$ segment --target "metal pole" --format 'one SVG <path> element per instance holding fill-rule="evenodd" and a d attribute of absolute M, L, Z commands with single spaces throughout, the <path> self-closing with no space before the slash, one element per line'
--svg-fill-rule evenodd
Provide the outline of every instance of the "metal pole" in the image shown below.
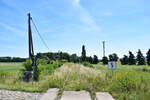
<path fill-rule="evenodd" d="M 103 57 L 105 57 L 105 41 L 101 42 L 103 43 Z"/>

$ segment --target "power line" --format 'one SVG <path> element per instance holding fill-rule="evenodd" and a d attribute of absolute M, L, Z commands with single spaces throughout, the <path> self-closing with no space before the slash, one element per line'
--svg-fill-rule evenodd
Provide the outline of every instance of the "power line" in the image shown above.
<path fill-rule="evenodd" d="M 39 31 L 38 32 L 38 28 L 37 28 L 35 23 L 34 22 L 32 18 L 31 19 L 31 20 L 39 36 L 41 40 L 47 49 L 50 50 L 48 46 L 42 37 Z"/>

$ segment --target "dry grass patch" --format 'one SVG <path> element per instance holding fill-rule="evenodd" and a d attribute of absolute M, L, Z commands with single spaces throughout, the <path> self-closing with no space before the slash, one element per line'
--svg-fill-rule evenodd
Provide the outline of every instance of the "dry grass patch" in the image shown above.
<path fill-rule="evenodd" d="M 104 79 L 105 81 L 105 74 L 104 74 L 99 70 L 97 70 L 93 68 L 85 67 L 83 65 L 68 63 L 69 64 L 65 64 L 61 67 L 57 69 L 54 73 L 54 74 L 49 77 L 49 83 L 50 87 L 58 87 L 64 90 L 84 90 L 93 91 L 98 88 L 102 89 L 104 85 L 105 84 Z M 97 87 L 97 85 L 101 85 L 102 87 Z"/>

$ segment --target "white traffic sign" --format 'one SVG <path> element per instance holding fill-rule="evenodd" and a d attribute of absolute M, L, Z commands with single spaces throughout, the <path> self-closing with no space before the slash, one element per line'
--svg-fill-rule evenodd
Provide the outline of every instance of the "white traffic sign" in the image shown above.
<path fill-rule="evenodd" d="M 108 68 L 112 70 L 116 69 L 116 62 L 115 61 L 111 61 L 109 62 L 108 63 Z"/>

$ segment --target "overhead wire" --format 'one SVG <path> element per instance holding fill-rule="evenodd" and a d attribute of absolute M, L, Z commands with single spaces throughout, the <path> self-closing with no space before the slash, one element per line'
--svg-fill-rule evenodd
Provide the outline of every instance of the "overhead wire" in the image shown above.
<path fill-rule="evenodd" d="M 49 47 L 48 46 L 44 40 L 37 27 L 34 21 L 33 22 L 33 18 L 31 18 L 31 20 L 33 24 L 33 25 L 35 28 L 35 29 L 37 32 L 41 40 L 46 48 L 50 51 Z"/>

